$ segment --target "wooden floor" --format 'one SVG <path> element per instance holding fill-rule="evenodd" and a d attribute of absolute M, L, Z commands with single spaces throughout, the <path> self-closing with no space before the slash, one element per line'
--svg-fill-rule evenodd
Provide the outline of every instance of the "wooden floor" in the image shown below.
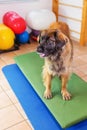
<path fill-rule="evenodd" d="M 11 89 L 3 74 L 1 70 L 3 66 L 10 64 L 15 63 L 14 58 L 14 56 L 22 54 L 29 52 L 31 52 L 35 50 L 37 46 L 37 43 L 30 43 L 32 44 L 27 44 L 21 45 L 19 50 L 7 53 L 0 54 L 0 130 L 33 130 L 33 127 L 25 114 L 17 99 Z M 87 82 L 87 46 L 85 47 L 80 47 L 78 43 L 74 43 L 74 53 L 73 68 L 73 72 L 74 72 L 78 75 L 84 80 Z"/>

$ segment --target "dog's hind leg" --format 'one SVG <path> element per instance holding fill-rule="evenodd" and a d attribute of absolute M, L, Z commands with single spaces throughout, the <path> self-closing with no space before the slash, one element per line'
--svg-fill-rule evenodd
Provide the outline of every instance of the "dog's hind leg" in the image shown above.
<path fill-rule="evenodd" d="M 66 74 L 67 75 L 63 75 L 61 76 L 62 86 L 61 92 L 63 99 L 64 100 L 70 100 L 71 96 L 71 95 L 67 90 L 67 85 L 69 76 Z"/>
<path fill-rule="evenodd" d="M 44 93 L 44 97 L 47 99 L 48 99 L 52 98 L 51 87 L 51 81 L 52 77 L 44 68 L 43 73 L 43 81 L 44 85 L 46 88 Z"/>

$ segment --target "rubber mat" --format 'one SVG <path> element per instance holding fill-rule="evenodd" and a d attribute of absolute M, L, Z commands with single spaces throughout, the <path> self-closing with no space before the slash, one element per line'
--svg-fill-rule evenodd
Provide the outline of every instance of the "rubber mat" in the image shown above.
<path fill-rule="evenodd" d="M 68 85 L 68 89 L 71 93 L 72 95 L 72 99 L 70 101 L 66 101 L 62 100 L 62 98 L 60 92 L 61 84 L 60 80 L 56 77 L 54 78 L 52 82 L 52 86 L 53 98 L 49 100 L 47 100 L 44 98 L 43 97 L 44 89 L 45 89 L 42 82 L 41 71 L 42 73 L 42 68 L 44 61 L 35 53 L 37 52 L 33 52 L 31 53 L 30 53 L 22 55 L 15 57 L 15 60 L 17 64 L 27 79 L 31 84 L 34 89 L 39 96 L 42 101 L 47 107 L 52 114 L 56 120 L 57 121 L 58 121 L 62 128 L 66 128 L 75 124 L 85 119 L 87 119 L 87 83 L 85 82 L 80 78 L 77 75 L 73 74 L 72 75 L 71 79 L 69 81 Z"/>

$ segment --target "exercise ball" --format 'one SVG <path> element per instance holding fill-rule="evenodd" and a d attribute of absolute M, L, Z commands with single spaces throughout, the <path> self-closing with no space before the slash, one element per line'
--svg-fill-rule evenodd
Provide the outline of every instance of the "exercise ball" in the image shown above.
<path fill-rule="evenodd" d="M 14 20 L 15 18 L 19 18 L 20 17 L 19 14 L 15 13 L 17 12 L 11 11 L 6 12 L 3 16 L 3 20 L 4 24 L 5 24 L 9 25 L 10 23 L 9 22 Z M 7 22 L 7 20 L 8 20 L 8 21 Z"/>
<path fill-rule="evenodd" d="M 3 24 L 0 24 L 0 50 L 7 50 L 13 47 L 14 45 L 15 34 L 14 33 L 11 29 Z"/>
<path fill-rule="evenodd" d="M 3 19 L 3 23 L 9 27 L 13 30 L 15 34 L 19 34 L 25 31 L 26 27 L 26 21 L 23 19 L 25 18 L 23 18 L 15 12 L 11 11 L 7 12 L 5 15 L 4 13 Z"/>
<path fill-rule="evenodd" d="M 18 34 L 16 36 L 16 41 L 22 44 L 30 42 L 29 41 L 30 37 L 28 32 L 26 31 L 22 32 L 24 33 Z"/>
<path fill-rule="evenodd" d="M 51 24 L 54 22 L 56 22 L 56 17 L 54 13 L 53 12 L 46 9 L 41 9 L 39 10 L 31 11 L 27 14 L 26 19 L 27 25 L 31 28 L 35 30 L 42 30 L 47 29 L 50 25 Z"/>

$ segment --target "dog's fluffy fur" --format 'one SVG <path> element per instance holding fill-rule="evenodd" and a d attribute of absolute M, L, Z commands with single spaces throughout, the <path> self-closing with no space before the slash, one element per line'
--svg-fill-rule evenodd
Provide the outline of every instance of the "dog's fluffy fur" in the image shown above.
<path fill-rule="evenodd" d="M 71 43 L 69 28 L 67 24 L 62 22 L 56 22 L 51 25 L 50 26 L 47 30 L 42 31 L 38 39 L 39 39 L 39 46 L 37 47 L 37 51 L 40 55 L 42 57 L 46 60 L 45 61 L 43 68 L 43 81 L 46 88 L 45 92 L 44 93 L 44 97 L 48 99 L 52 97 L 51 86 L 51 81 L 54 76 L 57 76 L 61 78 L 62 85 L 61 92 L 62 96 L 64 100 L 69 100 L 71 98 L 71 94 L 67 91 L 67 84 L 70 74 L 72 59 L 73 55 L 73 51 L 72 42 Z"/>

